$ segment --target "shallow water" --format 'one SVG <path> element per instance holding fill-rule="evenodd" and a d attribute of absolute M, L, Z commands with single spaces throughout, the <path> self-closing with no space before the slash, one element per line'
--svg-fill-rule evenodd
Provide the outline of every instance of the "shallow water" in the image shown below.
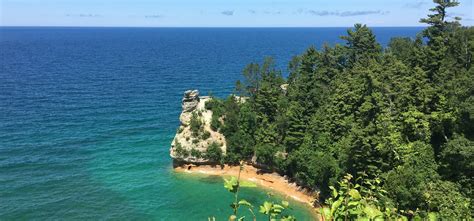
<path fill-rule="evenodd" d="M 205 220 L 212 214 L 224 221 L 231 211 L 229 205 L 233 198 L 223 187 L 220 178 L 188 176 L 173 172 L 168 151 L 170 143 L 179 124 L 180 102 L 184 90 L 194 88 L 220 96 L 231 93 L 235 80 L 239 79 L 241 71 L 247 63 L 262 61 L 265 56 L 273 56 L 278 66 L 285 70 L 287 61 L 311 45 L 321 46 L 324 42 L 333 43 L 340 42 L 338 37 L 345 34 L 345 28 L 287 29 L 174 29 L 123 28 L 0 28 L 0 219 L 119 219 L 142 220 Z M 384 45 L 391 36 L 414 36 L 420 28 L 379 28 L 374 31 Z M 266 191 L 261 189 L 245 189 L 241 195 L 256 205 L 266 198 Z M 301 220 L 310 220 L 308 211 L 302 205 L 292 202 L 295 207 L 292 212 Z"/>

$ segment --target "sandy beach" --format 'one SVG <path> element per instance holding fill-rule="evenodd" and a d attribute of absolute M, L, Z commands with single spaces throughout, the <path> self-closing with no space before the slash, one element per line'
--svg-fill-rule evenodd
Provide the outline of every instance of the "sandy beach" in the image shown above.
<path fill-rule="evenodd" d="M 309 192 L 299 187 L 294 183 L 287 182 L 288 180 L 276 173 L 263 173 L 256 168 L 250 165 L 245 165 L 243 170 L 240 175 L 242 180 L 250 181 L 255 183 L 259 186 L 271 190 L 280 194 L 285 197 L 292 198 L 292 199 L 306 204 L 310 207 L 313 207 L 315 199 L 314 193 Z M 223 169 L 219 166 L 201 165 L 198 166 L 190 164 L 186 164 L 175 168 L 175 171 L 180 172 L 224 176 L 238 176 L 239 166 L 230 166 L 226 165 Z M 316 209 L 313 210 L 314 214 L 316 215 Z"/>

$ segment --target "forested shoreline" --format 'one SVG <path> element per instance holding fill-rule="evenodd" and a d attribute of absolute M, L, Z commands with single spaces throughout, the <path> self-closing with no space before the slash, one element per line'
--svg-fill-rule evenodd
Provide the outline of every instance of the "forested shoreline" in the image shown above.
<path fill-rule="evenodd" d="M 457 18 L 448 18 L 446 10 L 459 4 L 455 1 L 434 0 L 436 7 L 420 22 L 429 25 L 415 39 L 405 38 L 393 38 L 387 48 L 382 48 L 369 28 L 364 25 L 356 24 L 343 38 L 346 45 L 324 46 L 319 50 L 312 47 L 290 61 L 288 78 L 282 78 L 282 71 L 276 69 L 271 59 L 267 59 L 261 64 L 249 64 L 243 72 L 245 80 L 237 83 L 235 94 L 241 97 L 249 97 L 245 102 L 239 102 L 234 95 L 222 100 L 213 98 L 205 107 L 214 112 L 211 128 L 224 134 L 226 138 L 227 152 L 222 163 L 235 164 L 242 160 L 261 164 L 290 177 L 300 185 L 320 191 L 320 204 L 328 203 L 331 208 L 337 201 L 346 202 L 349 198 L 358 201 L 351 206 L 357 209 L 374 207 L 383 212 L 387 210 L 409 217 L 427 217 L 430 212 L 436 212 L 441 219 L 471 219 L 472 213 L 474 162 L 474 73 L 472 57 L 474 52 L 474 27 L 461 27 Z M 358 217 L 367 212 L 351 213 L 349 204 L 345 209 L 338 204 L 330 216 Z M 350 189 L 358 190 L 359 196 L 351 195 Z M 344 193 L 350 194 L 345 199 Z"/>

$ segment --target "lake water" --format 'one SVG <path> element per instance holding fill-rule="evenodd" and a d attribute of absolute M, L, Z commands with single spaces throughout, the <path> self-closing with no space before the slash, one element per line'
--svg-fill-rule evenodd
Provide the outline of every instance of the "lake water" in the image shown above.
<path fill-rule="evenodd" d="M 219 29 L 195 28 L 4 28 L 0 29 L 0 220 L 100 219 L 155 220 L 207 220 L 207 216 L 215 216 L 220 220 L 227 220 L 232 196 L 222 186 L 222 179 L 218 177 L 202 177 L 173 173 L 169 147 L 179 123 L 180 101 L 186 89 L 199 89 L 203 95 L 210 92 L 218 96 L 224 96 L 232 92 L 235 81 L 241 78 L 241 71 L 249 62 L 261 62 L 265 56 L 272 56 L 285 73 L 288 61 L 311 45 L 319 47 L 324 43 L 343 43 L 338 37 L 346 33 L 346 28 L 298 28 L 290 29 L 268 28 L 223 28 Z M 378 39 L 384 46 L 392 36 L 414 37 L 422 28 L 374 28 Z M 266 191 L 261 189 L 242 189 L 242 196 L 257 205 L 266 199 Z M 294 207 L 292 212 L 301 220 L 310 220 L 306 206 L 290 201 Z"/>

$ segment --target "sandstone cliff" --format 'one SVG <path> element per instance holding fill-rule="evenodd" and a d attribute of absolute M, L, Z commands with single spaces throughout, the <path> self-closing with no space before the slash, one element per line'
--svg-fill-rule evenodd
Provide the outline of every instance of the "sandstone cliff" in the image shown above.
<path fill-rule="evenodd" d="M 184 93 L 182 101 L 182 112 L 180 116 L 180 124 L 170 149 L 170 156 L 176 161 L 184 163 L 197 163 L 201 164 L 210 163 L 214 163 L 214 158 L 208 154 L 208 148 L 214 148 L 213 152 L 216 152 L 216 148 L 219 148 L 222 155 L 225 155 L 226 151 L 226 143 L 224 135 L 211 129 L 210 125 L 212 117 L 212 111 L 206 109 L 204 104 L 212 98 L 205 96 L 200 97 L 198 90 L 189 90 Z"/>

